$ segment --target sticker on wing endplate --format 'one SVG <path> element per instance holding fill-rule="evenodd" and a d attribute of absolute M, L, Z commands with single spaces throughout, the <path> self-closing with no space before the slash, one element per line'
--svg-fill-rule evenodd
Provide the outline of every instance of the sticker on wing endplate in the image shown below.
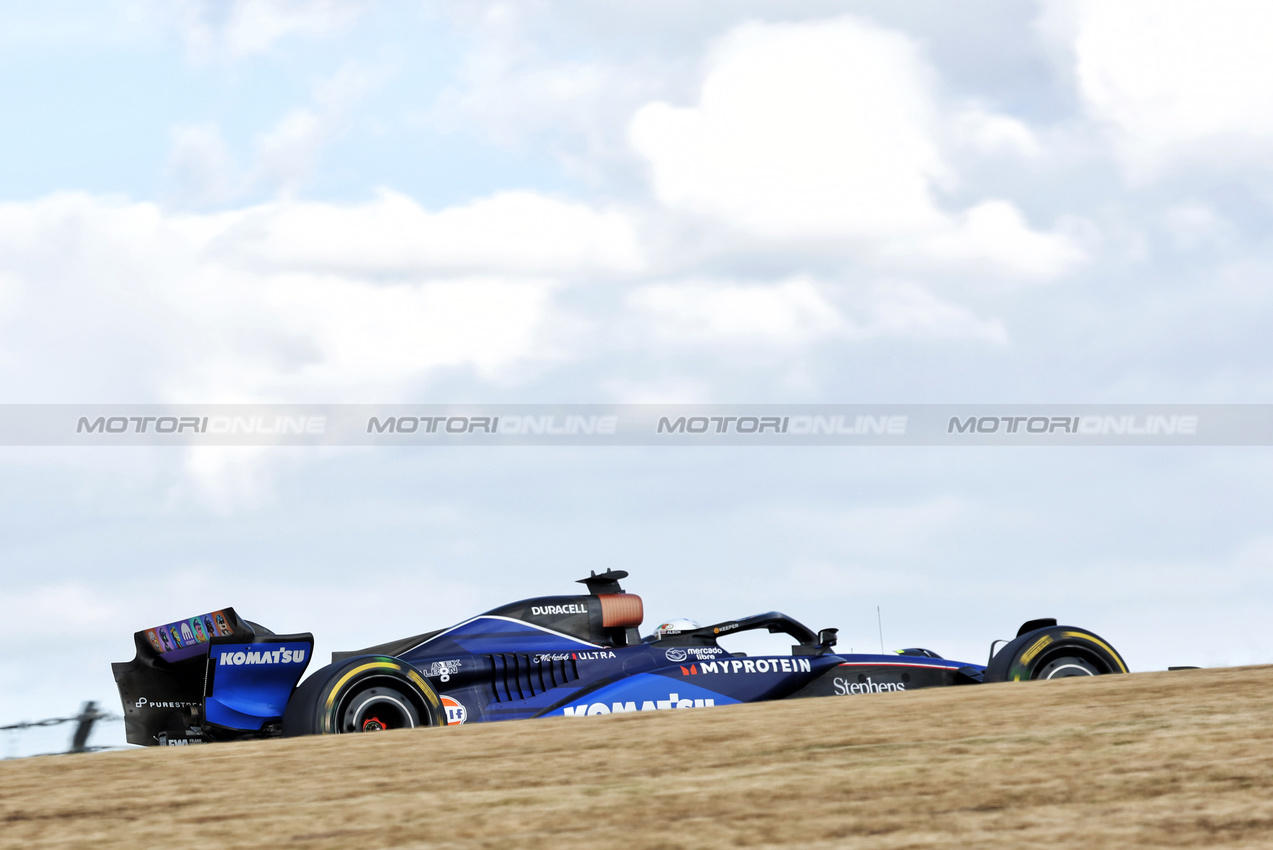
<path fill-rule="evenodd" d="M 163 654 L 207 643 L 212 636 L 227 636 L 233 633 L 223 611 L 216 611 L 145 630 L 146 637 L 154 649 Z"/>
<path fill-rule="evenodd" d="M 213 656 L 217 661 L 219 666 L 236 666 L 298 664 L 304 663 L 310 645 L 306 643 L 289 643 L 272 645 L 257 644 L 227 645 L 216 648 Z M 243 645 L 246 649 L 241 650 L 237 647 Z"/>

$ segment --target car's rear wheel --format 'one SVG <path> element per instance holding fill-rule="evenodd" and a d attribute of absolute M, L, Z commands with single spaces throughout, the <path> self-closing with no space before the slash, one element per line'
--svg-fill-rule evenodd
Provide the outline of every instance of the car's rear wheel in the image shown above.
<path fill-rule="evenodd" d="M 282 731 L 284 736 L 319 734 L 343 734 L 445 725 L 445 716 L 439 697 L 423 676 L 406 662 L 386 656 L 363 656 L 347 659 L 316 671 L 297 688 L 288 703 L 283 716 Z"/>
<path fill-rule="evenodd" d="M 403 728 L 415 728 L 421 725 L 419 714 L 407 696 L 395 688 L 384 686 L 371 686 L 352 695 L 342 715 L 338 733 L 346 733 L 380 731 Z"/>

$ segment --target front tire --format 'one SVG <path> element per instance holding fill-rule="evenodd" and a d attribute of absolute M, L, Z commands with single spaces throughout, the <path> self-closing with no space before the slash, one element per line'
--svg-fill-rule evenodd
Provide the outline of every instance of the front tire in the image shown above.
<path fill-rule="evenodd" d="M 445 716 L 438 695 L 418 671 L 399 659 L 382 656 L 362 656 L 341 661 L 318 670 L 296 689 L 286 707 L 282 722 L 282 734 L 287 737 L 316 734 L 343 734 L 445 725 Z"/>
<path fill-rule="evenodd" d="M 1101 671 L 1097 670 L 1094 664 L 1084 658 L 1077 656 L 1066 655 L 1054 658 L 1045 665 L 1039 668 L 1034 678 L 1042 680 L 1075 677 L 1084 677 L 1101 675 Z"/>
<path fill-rule="evenodd" d="M 1019 681 L 1093 676 L 1128 672 L 1125 662 L 1112 646 L 1097 635 L 1087 630 L 1066 626 L 1052 626 L 1034 630 L 1018 637 L 1006 645 L 991 659 L 984 676 L 984 682 Z"/>

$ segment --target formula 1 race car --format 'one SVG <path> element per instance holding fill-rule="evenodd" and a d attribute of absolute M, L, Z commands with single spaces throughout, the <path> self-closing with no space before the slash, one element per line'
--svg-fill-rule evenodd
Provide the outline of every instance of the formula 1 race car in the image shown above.
<path fill-rule="evenodd" d="M 637 631 L 643 620 L 642 600 L 619 587 L 627 572 L 611 571 L 583 579 L 587 595 L 536 597 L 504 605 L 453 626 L 353 652 L 334 652 L 332 662 L 300 682 L 312 656 L 312 634 L 277 635 L 228 608 L 135 633 L 136 659 L 112 665 L 125 713 L 127 741 L 143 745 L 171 745 L 265 737 L 360 732 L 549 716 L 577 716 L 704 707 L 789 698 L 902 692 L 928 687 L 1127 673 L 1121 655 L 1095 633 L 1044 619 L 1025 622 L 1014 640 L 994 642 L 988 666 L 950 661 L 927 649 L 910 648 L 892 655 L 836 654 L 836 629 L 814 631 L 781 613 L 772 612 L 702 627 L 662 627 L 644 640 Z M 790 655 L 748 657 L 717 645 L 720 637 L 760 629 L 788 635 L 795 641 Z"/>

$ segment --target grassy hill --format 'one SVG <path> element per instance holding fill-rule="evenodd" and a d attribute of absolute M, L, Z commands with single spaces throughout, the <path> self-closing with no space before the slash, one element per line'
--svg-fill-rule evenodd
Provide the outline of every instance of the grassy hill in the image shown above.
<path fill-rule="evenodd" d="M 828 698 L 700 710 L 513 722 L 455 728 L 38 758 L 0 763 L 0 847 L 174 848 L 603 847 L 625 848 L 782 847 L 1263 847 L 1273 847 L 1273 667 L 1189 671 Z"/>

